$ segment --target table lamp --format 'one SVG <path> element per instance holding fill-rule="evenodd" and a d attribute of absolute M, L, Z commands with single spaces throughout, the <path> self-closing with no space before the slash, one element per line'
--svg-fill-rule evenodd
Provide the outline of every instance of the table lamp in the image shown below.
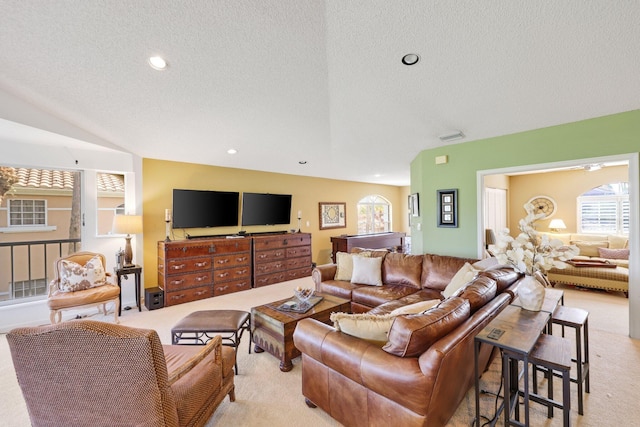
<path fill-rule="evenodd" d="M 556 233 L 567 228 L 565 224 L 562 219 L 554 219 L 549 223 L 549 227 L 552 232 L 556 232 Z"/>
<path fill-rule="evenodd" d="M 130 267 L 134 266 L 132 261 L 133 255 L 131 244 L 131 234 L 137 234 L 142 233 L 143 229 L 142 224 L 142 216 L 138 215 L 115 215 L 113 221 L 112 232 L 115 234 L 126 234 L 126 243 L 124 253 L 124 267 Z"/>

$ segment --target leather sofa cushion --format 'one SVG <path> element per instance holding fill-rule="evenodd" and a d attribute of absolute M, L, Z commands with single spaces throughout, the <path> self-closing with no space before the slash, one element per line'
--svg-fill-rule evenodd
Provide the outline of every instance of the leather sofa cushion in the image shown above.
<path fill-rule="evenodd" d="M 458 271 L 463 267 L 466 262 L 472 264 L 478 260 L 472 259 L 468 259 L 449 256 L 429 254 L 424 254 L 423 257 L 421 281 L 422 288 L 428 288 L 435 289 L 439 291 L 443 291 Z"/>
<path fill-rule="evenodd" d="M 352 291 L 360 287 L 366 286 L 368 285 L 363 285 L 353 284 L 347 281 L 333 280 L 327 280 L 319 283 L 321 284 L 316 284 L 316 290 L 322 293 L 326 293 L 342 298 L 350 300 L 352 299 Z"/>
<path fill-rule="evenodd" d="M 406 286 L 400 285 L 368 286 L 364 285 L 352 290 L 351 298 L 352 302 L 359 303 L 371 307 L 376 307 L 389 301 L 398 299 L 416 292 L 416 289 Z"/>
<path fill-rule="evenodd" d="M 423 255 L 411 255 L 399 253 L 390 253 L 385 256 L 382 268 L 382 279 L 384 284 L 401 285 L 409 286 L 417 289 L 421 289 L 421 280 Z"/>
<path fill-rule="evenodd" d="M 437 299 L 443 299 L 439 291 L 428 289 L 424 289 L 398 299 L 390 301 L 369 310 L 369 313 L 374 314 L 389 314 L 394 310 L 405 306 L 425 301 Z"/>
<path fill-rule="evenodd" d="M 493 268 L 481 271 L 478 276 L 484 276 L 492 279 L 496 281 L 497 287 L 497 294 L 501 293 L 510 286 L 514 283 L 521 277 L 521 273 L 520 273 L 509 267 L 503 267 L 499 268 Z"/>
<path fill-rule="evenodd" d="M 497 290 L 497 286 L 496 281 L 485 276 L 479 276 L 457 291 L 454 295 L 469 301 L 470 305 L 470 310 L 472 314 L 480 308 L 495 297 Z"/>
<path fill-rule="evenodd" d="M 383 350 L 391 354 L 402 357 L 416 357 L 420 355 L 434 343 L 464 322 L 470 315 L 470 304 L 468 300 L 457 297 L 452 297 L 443 301 L 423 314 L 400 316 L 396 317 L 389 332 L 388 341 Z"/>

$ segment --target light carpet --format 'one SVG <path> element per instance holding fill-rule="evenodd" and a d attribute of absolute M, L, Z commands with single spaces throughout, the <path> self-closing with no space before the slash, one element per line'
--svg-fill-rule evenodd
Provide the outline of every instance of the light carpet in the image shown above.
<path fill-rule="evenodd" d="M 640 407 L 638 403 L 640 378 L 640 341 L 628 338 L 628 300 L 619 294 L 579 290 L 565 287 L 565 305 L 584 308 L 590 312 L 589 322 L 591 365 L 591 394 L 585 394 L 585 416 L 578 415 L 575 384 L 571 385 L 572 399 L 571 424 L 577 426 L 627 426 L 638 425 Z M 254 426 L 335 426 L 340 425 L 320 409 L 307 408 L 301 393 L 301 358 L 294 359 L 294 369 L 286 374 L 279 370 L 279 361 L 267 353 L 249 354 L 249 335 L 245 334 L 238 352 L 239 373 L 236 377 L 236 401 L 232 403 L 226 398 L 208 423 L 208 427 L 233 425 Z M 140 313 L 136 310 L 123 311 L 121 324 L 135 327 L 155 329 L 163 343 L 170 343 L 170 328 L 180 319 L 192 311 L 212 309 L 236 309 L 250 311 L 251 307 L 292 296 L 296 286 L 313 287 L 311 277 L 283 283 L 152 311 L 144 310 Z M 0 343 L 0 426 L 29 426 L 29 421 L 26 406 L 16 380 L 5 336 L 1 335 Z M 450 426 L 470 426 L 475 414 L 475 394 L 472 388 L 450 421 Z M 531 404 L 531 426 L 562 426 L 561 411 L 557 409 L 555 419 L 546 419 L 546 408 L 536 404 Z M 482 377 L 481 388 L 497 392 L 499 384 L 500 361 L 496 360 Z M 493 416 L 495 396 L 487 394 L 481 396 L 482 415 Z M 91 319 L 111 321 L 111 316 L 102 316 L 91 311 Z M 560 380 L 555 380 L 556 396 L 560 396 Z"/>

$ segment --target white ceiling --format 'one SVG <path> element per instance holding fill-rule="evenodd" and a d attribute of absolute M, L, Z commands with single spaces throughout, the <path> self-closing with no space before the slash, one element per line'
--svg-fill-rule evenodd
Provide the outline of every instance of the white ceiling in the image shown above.
<path fill-rule="evenodd" d="M 459 129 L 467 136 L 464 142 L 597 117 L 640 108 L 640 2 L 627 0 L 485 0 L 324 0 L 106 0 L 0 0 L 0 88 L 114 145 L 143 157 L 395 185 L 409 185 L 409 164 L 421 150 L 443 145 L 438 136 Z M 162 54 L 170 67 L 158 73 L 147 65 L 148 56 Z M 405 53 L 418 53 L 422 60 L 412 68 L 400 64 Z M 237 155 L 226 154 L 228 148 L 237 148 Z"/>

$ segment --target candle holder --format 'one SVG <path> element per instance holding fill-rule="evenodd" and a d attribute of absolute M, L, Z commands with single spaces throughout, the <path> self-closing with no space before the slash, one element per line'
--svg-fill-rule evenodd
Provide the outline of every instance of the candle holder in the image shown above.
<path fill-rule="evenodd" d="M 301 233 L 301 218 L 298 218 L 298 228 L 297 233 Z"/>
<path fill-rule="evenodd" d="M 165 229 L 166 239 L 165 237 L 165 242 L 169 242 L 171 241 L 170 236 L 170 220 L 166 220 L 165 223 L 166 224 Z"/>

